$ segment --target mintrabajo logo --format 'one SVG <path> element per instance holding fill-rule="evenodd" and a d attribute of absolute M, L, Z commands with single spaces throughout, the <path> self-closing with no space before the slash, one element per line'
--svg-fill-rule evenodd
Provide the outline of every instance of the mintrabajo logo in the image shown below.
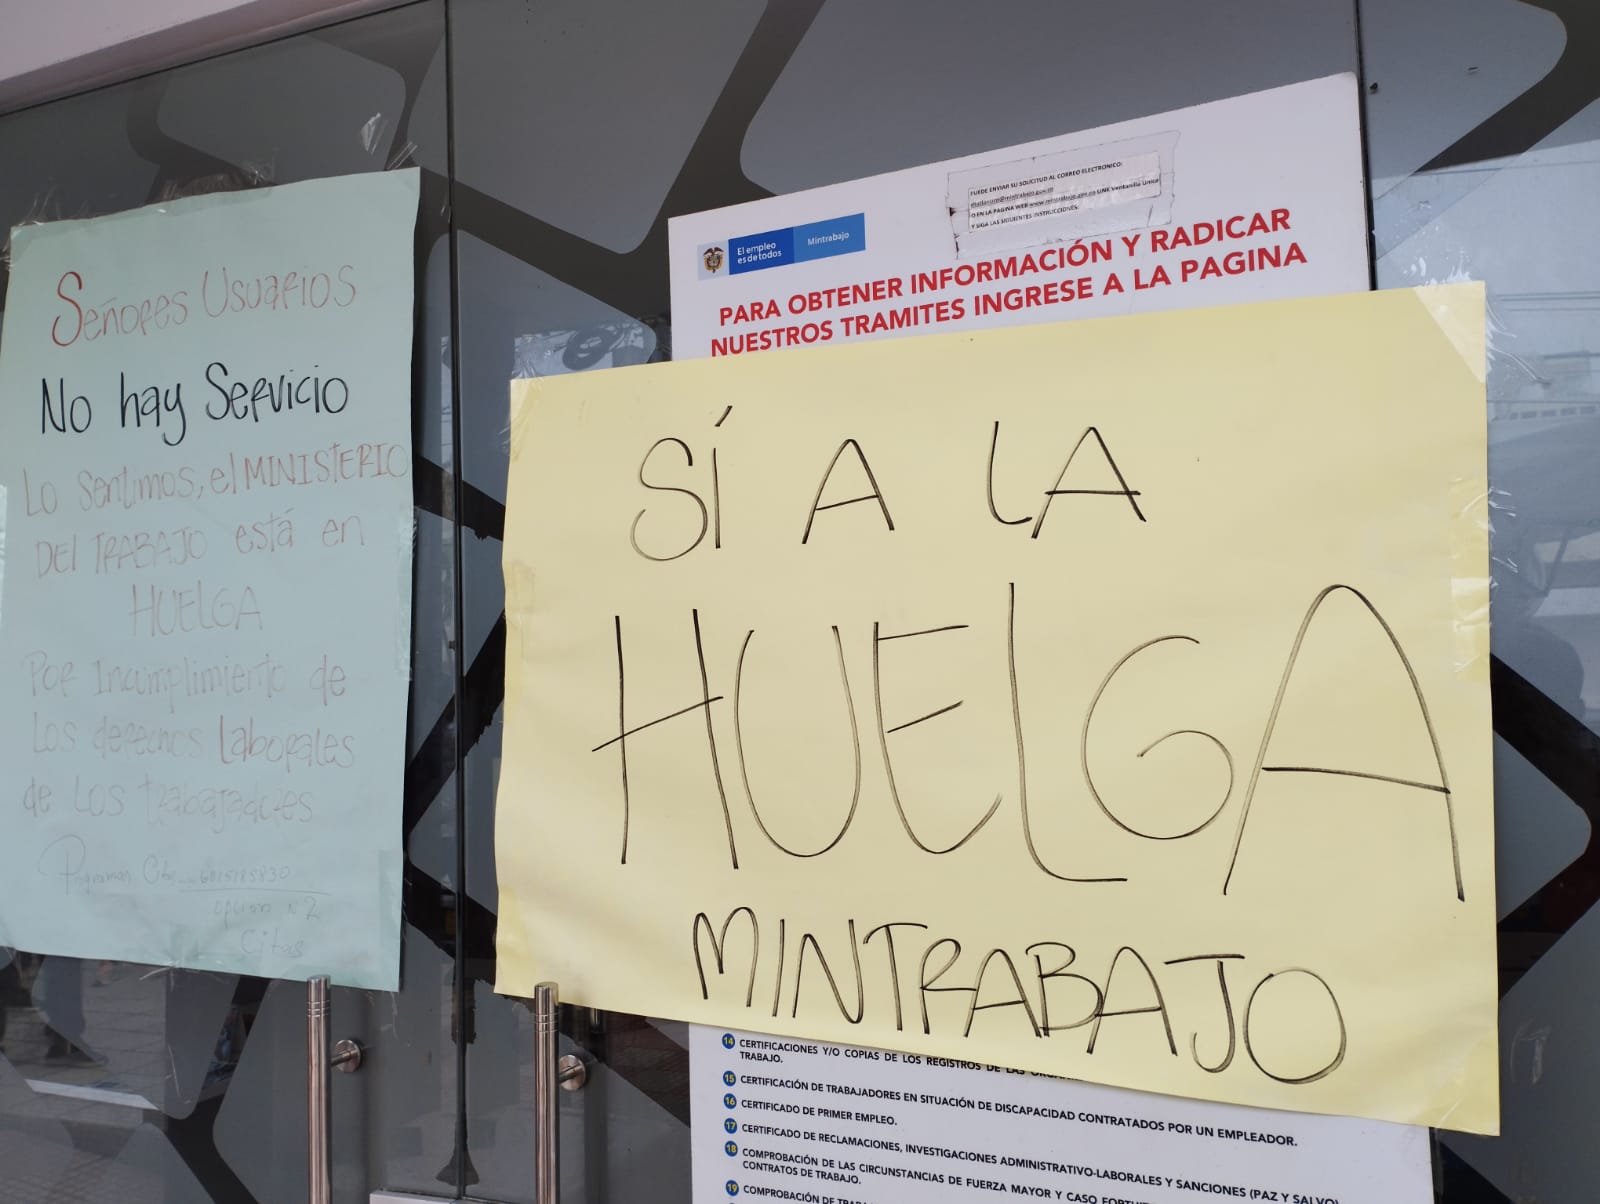
<path fill-rule="evenodd" d="M 865 213 L 858 213 L 702 244 L 697 249 L 697 274 L 700 279 L 713 279 L 857 252 L 865 250 Z"/>

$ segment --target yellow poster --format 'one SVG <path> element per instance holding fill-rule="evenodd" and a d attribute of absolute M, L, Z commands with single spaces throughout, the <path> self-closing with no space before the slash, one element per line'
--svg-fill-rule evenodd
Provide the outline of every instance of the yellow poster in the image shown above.
<path fill-rule="evenodd" d="M 500 886 L 498 990 L 525 996 L 543 979 L 580 1005 L 1009 1066 L 1175 1095 L 1493 1132 L 1498 1128 L 1482 288 L 1455 286 L 902 340 L 516 382 L 505 562 L 509 638 L 497 849 Z"/>

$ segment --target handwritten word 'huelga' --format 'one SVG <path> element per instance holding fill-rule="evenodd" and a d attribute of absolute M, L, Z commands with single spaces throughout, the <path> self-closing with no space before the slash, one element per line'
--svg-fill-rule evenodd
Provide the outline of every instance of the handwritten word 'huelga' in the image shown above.
<path fill-rule="evenodd" d="M 1219 867 L 1220 891 L 1226 895 L 1239 869 L 1249 821 L 1263 775 L 1328 775 L 1380 783 L 1384 789 L 1400 788 L 1420 805 L 1439 807 L 1439 856 L 1432 869 L 1440 885 L 1465 900 L 1452 792 L 1428 706 L 1409 658 L 1392 627 L 1366 595 L 1351 586 L 1336 583 L 1319 591 L 1309 602 L 1290 649 L 1244 788 L 1227 866 Z M 1374 688 L 1398 693 L 1419 713 L 1428 743 L 1425 754 L 1438 772 L 1435 781 L 1414 780 L 1377 773 L 1362 765 L 1275 764 L 1270 755 L 1282 708 L 1307 635 L 1328 600 L 1335 595 L 1347 595 L 1360 604 L 1359 621 L 1368 622 L 1394 655 L 1393 672 L 1372 677 Z M 792 857 L 824 857 L 845 839 L 859 812 L 862 747 L 853 686 L 839 627 L 832 629 L 856 769 L 855 797 L 837 832 L 820 849 L 802 850 L 780 844 L 762 821 L 749 782 L 739 703 L 755 628 L 745 631 L 737 661 L 718 676 L 729 688 L 713 689 L 699 612 L 693 610 L 684 626 L 686 639 L 691 631 L 698 674 L 685 682 L 679 706 L 640 720 L 637 701 L 627 694 L 625 630 L 621 615 L 613 616 L 617 666 L 617 731 L 592 747 L 596 754 L 615 748 L 621 804 L 620 861 L 627 864 L 632 800 L 640 781 L 628 773 L 629 741 L 682 737 L 684 730 L 705 734 L 707 781 L 720 803 L 732 868 L 739 868 L 736 831 L 721 768 L 726 749 L 713 721 L 712 708 L 732 696 L 735 759 L 759 833 L 779 852 Z M 891 736 L 908 727 L 937 719 L 962 705 L 962 699 L 899 724 L 887 725 L 883 707 L 881 648 L 890 641 L 933 638 L 967 629 L 964 621 L 912 632 L 886 631 L 877 623 L 857 636 L 871 647 L 870 673 L 855 676 L 871 682 L 875 733 L 889 784 L 889 796 L 908 840 L 925 854 L 943 855 L 961 848 L 996 816 L 1008 790 L 1014 790 L 1025 847 L 1038 872 L 1058 881 L 1089 884 L 1125 881 L 1113 868 L 1051 865 L 1036 842 L 1031 814 L 1026 749 L 1026 716 L 1018 687 L 1016 643 L 1017 589 L 1013 582 L 1005 590 L 1003 671 L 1009 676 L 1011 715 L 1015 736 L 1014 778 L 997 784 L 993 797 L 973 799 L 975 821 L 964 837 L 945 848 L 930 847 L 914 830 L 895 786 Z M 1167 733 L 1157 741 L 1186 736 L 1204 740 L 1225 763 L 1229 787 L 1200 823 L 1170 834 L 1144 832 L 1119 817 L 1113 802 L 1101 796 L 1089 766 L 1089 749 L 1095 713 L 1108 686 L 1128 664 L 1160 647 L 1200 643 L 1180 633 L 1160 635 L 1117 657 L 1083 709 L 1079 754 L 1089 795 L 1103 817 L 1130 834 L 1161 840 L 1183 840 L 1210 826 L 1233 795 L 1235 757 L 1217 735 L 1195 729 Z M 665 727 L 682 718 L 693 728 Z"/>

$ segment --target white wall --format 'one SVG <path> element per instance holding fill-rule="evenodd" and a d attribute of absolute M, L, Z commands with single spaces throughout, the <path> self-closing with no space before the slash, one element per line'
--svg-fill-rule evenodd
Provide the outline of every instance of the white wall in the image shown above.
<path fill-rule="evenodd" d="M 69 93 L 375 9 L 394 6 L 395 0 L 0 0 L 0 112 Z"/>

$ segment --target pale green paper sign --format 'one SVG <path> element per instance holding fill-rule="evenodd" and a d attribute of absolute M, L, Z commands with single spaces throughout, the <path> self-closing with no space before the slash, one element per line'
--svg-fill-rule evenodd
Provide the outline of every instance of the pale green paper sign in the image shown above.
<path fill-rule="evenodd" d="M 407 170 L 173 202 L 101 219 L 17 228 L 0 350 L 0 550 L 0 944 L 53 954 L 301 979 L 325 973 L 342 985 L 397 988 L 402 804 L 413 547 L 410 398 L 417 173 Z"/>

